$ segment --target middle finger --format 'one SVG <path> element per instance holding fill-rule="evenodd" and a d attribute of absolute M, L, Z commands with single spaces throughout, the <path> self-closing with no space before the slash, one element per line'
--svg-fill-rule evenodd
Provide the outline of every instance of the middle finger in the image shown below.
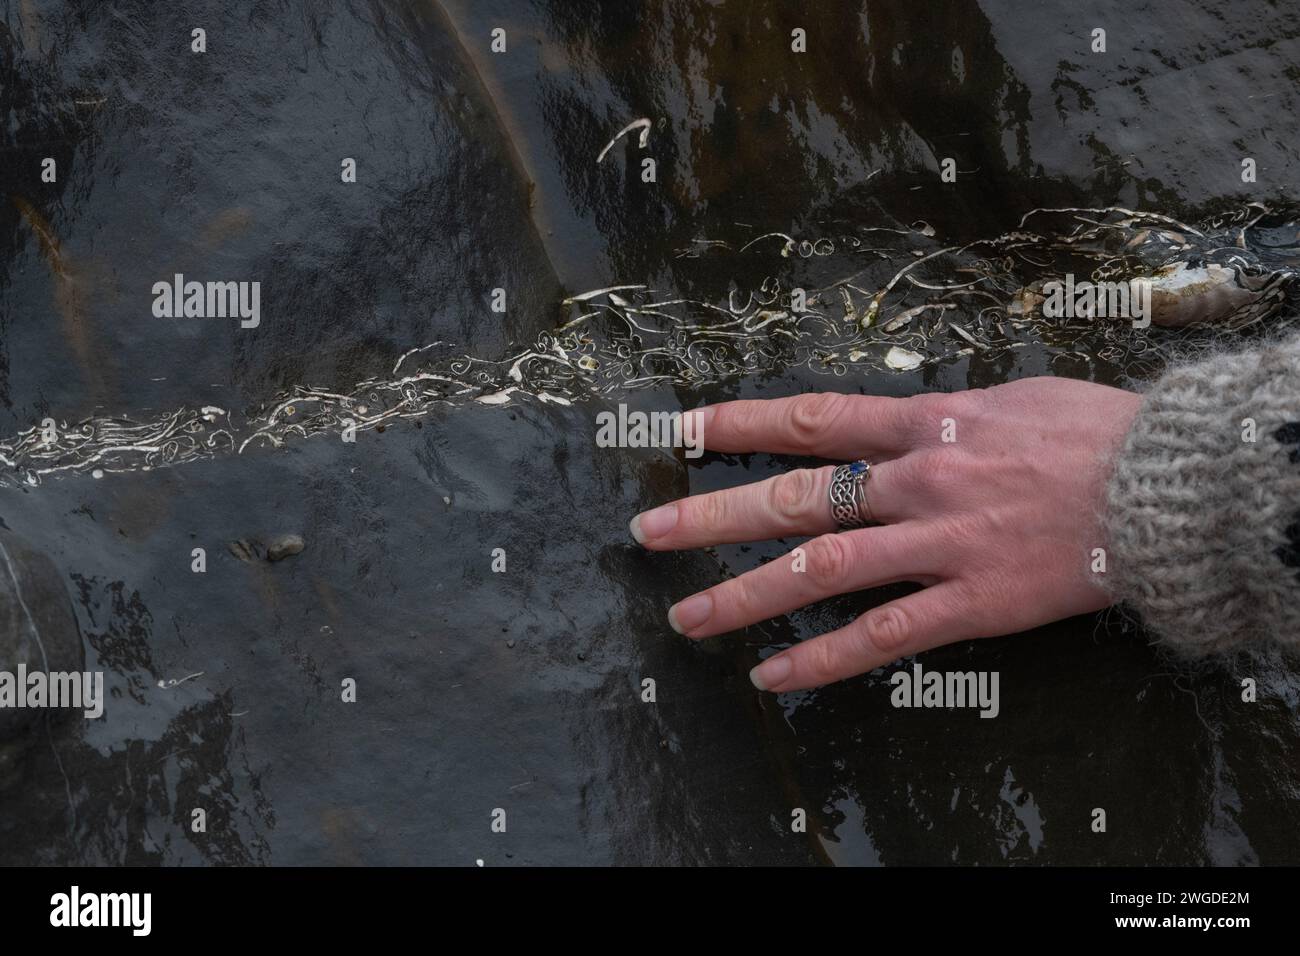
<path fill-rule="evenodd" d="M 694 639 L 730 632 L 839 594 L 905 581 L 929 585 L 940 580 L 930 567 L 937 550 L 932 531 L 918 522 L 898 524 L 823 535 L 796 549 L 796 553 L 770 562 L 683 600 L 669 609 L 668 620 L 674 630 Z"/>

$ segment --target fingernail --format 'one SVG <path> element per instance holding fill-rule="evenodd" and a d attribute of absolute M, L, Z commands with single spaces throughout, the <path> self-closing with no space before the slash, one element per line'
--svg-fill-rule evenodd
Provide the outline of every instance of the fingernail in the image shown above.
<path fill-rule="evenodd" d="M 713 602 L 711 596 L 705 593 L 700 593 L 692 596 L 674 605 L 669 609 L 668 618 L 671 627 L 679 634 L 683 634 L 698 627 L 708 620 L 712 612 Z"/>
<path fill-rule="evenodd" d="M 648 540 L 659 538 L 671 531 L 677 523 L 678 509 L 674 502 L 637 515 L 631 521 L 629 525 L 630 532 L 636 541 L 643 544 Z"/>
<path fill-rule="evenodd" d="M 792 670 L 792 664 L 787 654 L 781 654 L 765 661 L 754 668 L 750 672 L 750 678 L 755 687 L 763 692 L 779 686 L 789 678 Z"/>

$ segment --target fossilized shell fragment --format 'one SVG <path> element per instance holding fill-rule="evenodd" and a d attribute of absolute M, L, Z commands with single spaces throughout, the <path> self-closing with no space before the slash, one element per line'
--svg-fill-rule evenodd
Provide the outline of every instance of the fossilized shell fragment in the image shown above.
<path fill-rule="evenodd" d="M 918 368 L 924 361 L 924 357 L 920 354 L 894 345 L 887 354 L 885 360 L 887 366 L 896 370 L 910 370 Z"/>
<path fill-rule="evenodd" d="M 1151 302 L 1151 320 L 1156 325 L 1178 327 L 1200 324 L 1223 324 L 1239 310 L 1246 309 L 1260 298 L 1259 292 L 1245 284 L 1249 279 L 1239 275 L 1235 270 L 1214 264 L 1192 267 L 1180 262 L 1160 269 L 1150 278 Z"/>

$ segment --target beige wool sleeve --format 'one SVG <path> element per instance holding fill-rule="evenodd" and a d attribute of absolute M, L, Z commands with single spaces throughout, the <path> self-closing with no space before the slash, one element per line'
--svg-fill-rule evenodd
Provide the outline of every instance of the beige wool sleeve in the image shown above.
<path fill-rule="evenodd" d="M 1196 655 L 1225 651 L 1252 641 L 1277 641 L 1300 649 L 1300 335 L 1250 350 L 1225 353 L 1167 371 L 1144 396 L 1141 408 L 1117 457 L 1106 493 L 1104 524 L 1109 541 L 1106 583 L 1113 596 L 1139 612 L 1145 624 L 1165 645 Z"/>

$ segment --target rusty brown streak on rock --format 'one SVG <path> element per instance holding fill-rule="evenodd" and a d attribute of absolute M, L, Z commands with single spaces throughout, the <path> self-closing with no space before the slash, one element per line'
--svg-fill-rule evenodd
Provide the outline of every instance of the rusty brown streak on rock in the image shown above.
<path fill-rule="evenodd" d="M 54 301 L 61 318 L 65 337 L 71 347 L 84 380 L 91 388 L 96 398 L 102 401 L 108 400 L 102 368 L 103 364 L 99 358 L 88 328 L 83 320 L 82 303 L 82 289 L 79 282 L 79 274 L 61 250 L 59 241 L 50 225 L 35 207 L 20 196 L 10 195 L 11 200 L 36 236 L 42 256 L 50 269 L 54 282 Z"/>

